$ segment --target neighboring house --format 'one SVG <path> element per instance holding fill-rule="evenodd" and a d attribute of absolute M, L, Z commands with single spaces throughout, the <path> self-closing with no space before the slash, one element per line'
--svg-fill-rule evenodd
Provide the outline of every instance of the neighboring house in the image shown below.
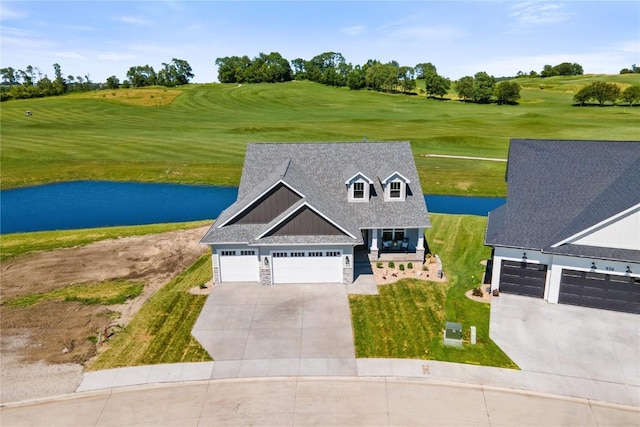
<path fill-rule="evenodd" d="M 411 255 L 417 260 L 424 260 L 424 228 L 431 227 L 410 144 L 406 142 L 360 142 L 356 143 L 254 143 L 248 145 L 236 202 L 223 211 L 201 241 L 211 247 L 215 282 L 259 281 L 263 284 L 286 283 L 352 283 L 354 279 L 354 254 L 361 253 L 376 260 L 382 252 L 399 252 Z"/>
<path fill-rule="evenodd" d="M 491 287 L 502 292 L 520 294 L 544 299 L 551 303 L 568 304 L 634 313 L 640 313 L 640 141 L 598 141 L 527 140 L 513 139 L 510 145 L 506 179 L 508 184 L 508 196 L 505 204 L 490 213 L 484 243 L 493 247 Z"/>

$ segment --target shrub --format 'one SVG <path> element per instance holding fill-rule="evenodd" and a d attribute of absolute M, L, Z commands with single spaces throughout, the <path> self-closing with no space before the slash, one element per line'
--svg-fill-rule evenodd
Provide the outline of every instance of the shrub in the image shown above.
<path fill-rule="evenodd" d="M 472 295 L 478 297 L 482 297 L 483 295 L 482 289 L 479 287 L 472 289 Z"/>
<path fill-rule="evenodd" d="M 388 267 L 393 269 L 394 267 L 395 269 L 395 263 L 392 261 L 391 260 L 388 264 Z"/>
<path fill-rule="evenodd" d="M 383 263 L 381 262 L 376 262 L 376 266 L 377 268 L 381 268 L 383 267 Z"/>
<path fill-rule="evenodd" d="M 408 270 L 409 269 L 413 269 L 413 265 L 410 261 L 407 265 Z"/>
<path fill-rule="evenodd" d="M 404 271 L 405 269 L 405 268 L 404 264 L 399 264 L 399 269 L 400 271 Z"/>

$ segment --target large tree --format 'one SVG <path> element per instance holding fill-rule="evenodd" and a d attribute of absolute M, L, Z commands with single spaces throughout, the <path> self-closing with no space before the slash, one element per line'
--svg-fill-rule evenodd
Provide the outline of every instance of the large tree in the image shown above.
<path fill-rule="evenodd" d="M 474 78 L 473 89 L 473 101 L 480 103 L 488 103 L 490 102 L 494 92 L 495 78 L 483 71 L 475 74 Z"/>
<path fill-rule="evenodd" d="M 459 98 L 465 101 L 473 99 L 474 89 L 474 78 L 471 76 L 466 76 L 459 79 L 455 84 L 455 89 L 457 93 Z"/>
<path fill-rule="evenodd" d="M 139 66 L 131 67 L 127 73 L 127 76 L 132 87 L 142 87 L 154 85 L 157 83 L 157 76 L 152 66 L 147 65 L 143 66 Z"/>
<path fill-rule="evenodd" d="M 437 71 L 435 66 L 431 63 L 422 63 L 418 64 L 414 67 L 415 75 L 417 79 L 425 79 L 427 73 L 431 72 L 437 75 Z"/>
<path fill-rule="evenodd" d="M 450 88 L 451 84 L 449 79 L 438 75 L 435 71 L 435 66 L 434 69 L 427 71 L 424 77 L 425 85 L 425 90 L 428 96 L 438 96 L 442 99 L 447 93 Z"/>
<path fill-rule="evenodd" d="M 631 106 L 638 101 L 640 101 L 640 84 L 636 84 L 627 87 L 621 94 L 621 99 L 625 101 L 629 106 Z"/>
<path fill-rule="evenodd" d="M 506 104 L 515 104 L 520 97 L 520 91 L 521 87 L 518 83 L 511 81 L 502 81 L 496 85 L 495 92 L 496 100 L 499 105 Z"/>
<path fill-rule="evenodd" d="M 580 89 L 574 97 L 574 101 L 584 106 L 587 101 L 593 99 L 597 101 L 600 106 L 602 106 L 607 102 L 615 103 L 620 95 L 620 89 L 616 84 L 596 81 Z"/>

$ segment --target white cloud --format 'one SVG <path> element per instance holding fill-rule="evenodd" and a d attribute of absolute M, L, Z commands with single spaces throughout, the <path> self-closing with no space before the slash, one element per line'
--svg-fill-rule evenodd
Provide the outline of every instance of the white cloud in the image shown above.
<path fill-rule="evenodd" d="M 353 26 L 344 28 L 341 29 L 341 32 L 350 36 L 357 36 L 362 34 L 366 32 L 366 27 L 362 25 L 357 25 Z"/>
<path fill-rule="evenodd" d="M 150 23 L 149 21 L 139 17 L 133 16 L 119 16 L 121 17 L 116 17 L 115 20 L 121 22 L 134 25 L 149 25 Z"/>
<path fill-rule="evenodd" d="M 561 23 L 570 20 L 571 14 L 565 11 L 563 5 L 558 3 L 552 3 L 536 1 L 528 1 L 526 2 L 517 4 L 511 7 L 511 16 L 514 20 L 514 25 L 520 28 Z"/>
<path fill-rule="evenodd" d="M 133 59 L 137 58 L 137 56 L 132 54 L 110 53 L 102 53 L 97 55 L 97 58 L 101 60 L 110 61 L 120 61 Z"/>
<path fill-rule="evenodd" d="M 88 32 L 95 31 L 98 29 L 97 28 L 89 26 L 81 25 L 75 25 L 71 24 L 69 25 L 65 25 L 63 28 L 75 31 L 84 32 Z"/>
<path fill-rule="evenodd" d="M 24 11 L 7 7 L 6 3 L 0 3 L 0 20 L 4 21 L 7 20 L 14 20 L 23 19 L 27 17 L 28 13 Z"/>
<path fill-rule="evenodd" d="M 80 60 L 86 59 L 84 56 L 74 51 L 56 51 L 58 52 L 53 52 L 53 55 L 57 57 L 68 59 L 82 59 Z"/>

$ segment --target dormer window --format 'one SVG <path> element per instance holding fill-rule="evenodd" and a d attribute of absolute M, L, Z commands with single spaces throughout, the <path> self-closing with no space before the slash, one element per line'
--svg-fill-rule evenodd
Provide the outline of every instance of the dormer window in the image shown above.
<path fill-rule="evenodd" d="M 401 174 L 396 171 L 385 179 L 381 181 L 384 191 L 384 197 L 385 201 L 405 201 L 408 193 L 409 192 L 408 188 L 409 180 Z"/>
<path fill-rule="evenodd" d="M 351 202 L 368 202 L 370 197 L 372 181 L 362 173 L 358 172 L 345 181 L 345 183 L 348 193 L 348 200 Z"/>
<path fill-rule="evenodd" d="M 353 185 L 353 199 L 359 200 L 363 200 L 365 197 L 365 183 L 363 182 L 355 182 Z"/>
<path fill-rule="evenodd" d="M 394 181 L 390 183 L 389 198 L 394 199 L 400 199 L 402 195 L 401 188 L 401 182 L 398 181 Z"/>

